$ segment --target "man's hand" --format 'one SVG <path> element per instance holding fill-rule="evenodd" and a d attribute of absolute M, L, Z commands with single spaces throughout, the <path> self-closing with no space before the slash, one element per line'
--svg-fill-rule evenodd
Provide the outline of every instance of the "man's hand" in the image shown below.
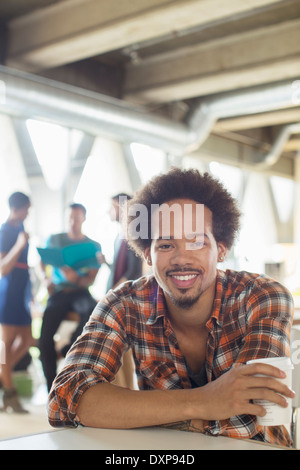
<path fill-rule="evenodd" d="M 16 243 L 16 248 L 20 250 L 23 250 L 26 246 L 28 242 L 29 238 L 29 234 L 27 232 L 23 231 L 18 234 L 18 237 Z"/>
<path fill-rule="evenodd" d="M 77 284 L 79 280 L 79 276 L 76 271 L 71 268 L 67 266 L 65 266 L 61 268 L 61 270 L 65 276 L 68 282 L 73 284 Z"/>
<path fill-rule="evenodd" d="M 285 377 L 285 373 L 281 371 L 277 368 L 266 364 L 253 364 L 249 365 L 243 365 L 233 368 L 217 379 L 200 388 L 192 390 L 194 394 L 199 393 L 199 399 L 200 409 L 199 418 L 207 420 L 218 420 L 227 419 L 236 415 L 247 414 L 259 416 L 264 416 L 267 412 L 262 406 L 252 403 L 252 400 L 267 400 L 275 403 L 283 407 L 289 406 L 285 398 L 294 398 L 295 393 L 277 379 L 281 379 Z M 256 377 L 257 374 L 267 375 L 267 377 Z M 197 416 L 196 409 L 193 414 Z"/>
<path fill-rule="evenodd" d="M 82 276 L 79 275 L 76 271 L 71 268 L 67 266 L 65 266 L 61 269 L 64 274 L 68 282 L 75 285 L 80 288 L 87 288 L 93 284 L 97 275 L 98 271 L 98 269 L 94 269 L 94 268 L 87 271 L 86 275 Z"/>
<path fill-rule="evenodd" d="M 99 252 L 97 252 L 96 255 L 96 257 L 98 261 L 98 263 L 102 265 L 103 264 L 108 264 L 105 257 L 103 253 Z"/>

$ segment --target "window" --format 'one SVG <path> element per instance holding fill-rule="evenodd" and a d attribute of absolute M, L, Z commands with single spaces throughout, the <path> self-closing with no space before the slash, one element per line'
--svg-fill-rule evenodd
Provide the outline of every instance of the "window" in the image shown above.
<path fill-rule="evenodd" d="M 160 173 L 166 170 L 166 155 L 164 151 L 142 144 L 137 143 L 133 143 L 130 145 L 134 160 L 134 161 L 141 178 L 142 184 L 144 184 L 155 175 Z"/>
<path fill-rule="evenodd" d="M 58 125 L 46 122 L 29 119 L 26 123 L 36 155 L 42 170 L 47 186 L 53 190 L 57 190 L 61 188 L 65 180 L 68 171 L 69 159 L 74 155 L 82 137 L 82 133 L 76 130 L 72 130 Z"/>
<path fill-rule="evenodd" d="M 270 182 L 274 199 L 277 209 L 279 218 L 281 223 L 287 223 L 292 215 L 293 207 L 294 207 L 295 185 L 294 181 L 287 178 L 277 176 L 273 176 L 270 178 Z"/>

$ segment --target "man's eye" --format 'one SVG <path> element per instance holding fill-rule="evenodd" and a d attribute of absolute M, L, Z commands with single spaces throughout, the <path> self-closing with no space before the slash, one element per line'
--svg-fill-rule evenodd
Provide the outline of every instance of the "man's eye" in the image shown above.
<path fill-rule="evenodd" d="M 189 250 L 198 250 L 202 249 L 205 245 L 206 244 L 202 241 L 203 242 L 187 242 L 186 245 L 186 249 Z"/>
<path fill-rule="evenodd" d="M 204 241 L 196 241 L 192 243 L 194 244 L 193 245 L 198 248 L 201 248 L 207 245 L 206 244 Z"/>
<path fill-rule="evenodd" d="M 166 244 L 159 245 L 158 249 L 163 250 L 167 250 L 171 248 L 173 246 L 170 244 L 164 243 Z"/>

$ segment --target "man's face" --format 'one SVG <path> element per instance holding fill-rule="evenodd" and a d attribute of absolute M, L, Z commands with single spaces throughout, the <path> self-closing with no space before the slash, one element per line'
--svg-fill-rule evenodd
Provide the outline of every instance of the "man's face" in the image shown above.
<path fill-rule="evenodd" d="M 30 207 L 30 204 L 29 204 L 24 207 L 19 209 L 13 209 L 12 212 L 14 212 L 15 218 L 21 222 L 24 222 L 28 215 Z"/>
<path fill-rule="evenodd" d="M 184 309 L 190 309 L 209 288 L 214 288 L 216 277 L 216 268 L 219 257 L 226 255 L 226 246 L 222 243 L 217 243 L 213 235 L 212 214 L 208 208 L 189 199 L 179 199 L 168 202 L 168 206 L 175 204 L 180 206 L 183 214 L 181 236 L 178 237 L 180 228 L 173 217 L 170 221 L 169 233 L 166 233 L 166 225 L 163 229 L 162 223 L 158 224 L 153 234 L 151 248 L 145 251 L 145 257 L 151 256 L 154 276 L 164 292 L 167 300 Z M 202 211 L 202 217 L 199 223 L 198 210 L 201 205 Z M 187 227 L 193 227 L 191 231 L 187 233 Z M 191 220 L 187 222 L 184 216 L 188 216 Z M 185 209 L 189 205 L 189 212 Z M 191 240 L 191 235 L 195 236 Z"/>
<path fill-rule="evenodd" d="M 77 231 L 81 230 L 82 225 L 85 220 L 85 215 L 83 211 L 81 209 L 77 208 L 71 208 L 69 214 L 69 226 L 71 230 Z"/>

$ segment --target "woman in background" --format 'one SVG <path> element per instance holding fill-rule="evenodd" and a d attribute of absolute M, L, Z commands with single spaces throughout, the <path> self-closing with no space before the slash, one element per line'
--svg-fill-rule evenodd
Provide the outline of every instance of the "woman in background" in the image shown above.
<path fill-rule="evenodd" d="M 0 385 L 4 390 L 3 401 L 3 409 L 12 408 L 15 413 L 26 413 L 19 400 L 17 392 L 13 385 L 12 374 L 14 367 L 26 353 L 33 342 L 31 330 L 31 316 L 30 312 L 31 288 L 27 261 L 29 236 L 24 230 L 23 223 L 27 216 L 31 204 L 28 196 L 17 191 L 9 197 L 9 203 L 10 213 L 7 221 L 0 228 L 0 309 L 1 343 L 2 347 Z"/>

